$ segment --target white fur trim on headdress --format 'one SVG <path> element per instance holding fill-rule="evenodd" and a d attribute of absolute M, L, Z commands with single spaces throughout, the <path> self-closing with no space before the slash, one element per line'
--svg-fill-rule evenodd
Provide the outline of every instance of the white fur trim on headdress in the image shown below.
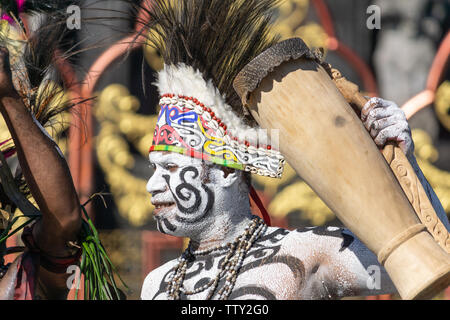
<path fill-rule="evenodd" d="M 229 105 L 225 102 L 225 98 L 220 93 L 211 80 L 206 82 L 201 73 L 190 66 L 184 64 L 180 64 L 176 66 L 170 65 L 165 65 L 163 70 L 158 73 L 159 79 L 155 84 L 158 88 L 161 95 L 168 93 L 179 95 L 190 96 L 194 97 L 209 107 L 223 122 L 227 124 L 228 130 L 232 135 L 242 141 L 247 141 L 254 144 L 263 139 L 260 128 L 253 128 L 243 123 L 242 119 L 237 116 Z"/>
<path fill-rule="evenodd" d="M 211 81 L 205 81 L 201 73 L 190 66 L 180 64 L 176 65 L 165 65 L 163 70 L 158 73 L 158 80 L 155 84 L 158 88 L 161 96 L 160 105 L 162 106 L 161 115 L 168 111 L 162 107 L 169 105 L 186 107 L 194 111 L 208 123 L 208 127 L 213 128 L 217 138 L 224 142 L 224 146 L 220 151 L 228 150 L 235 157 L 238 164 L 242 165 L 244 170 L 264 176 L 281 177 L 285 160 L 278 150 L 278 140 L 269 144 L 267 132 L 258 127 L 254 128 L 246 125 L 240 117 L 236 115 L 219 91 Z M 165 119 L 159 117 L 157 128 L 163 128 Z M 196 146 L 196 151 L 201 152 L 201 141 L 197 139 Z M 154 143 L 159 144 L 159 135 L 164 133 L 159 133 Z M 198 136 L 193 133 L 191 138 L 184 136 L 188 140 Z M 207 144 L 212 156 L 216 155 Z M 163 143 L 173 144 L 169 140 Z M 178 123 L 174 128 L 183 124 Z M 201 129 L 197 133 L 202 133 Z"/>

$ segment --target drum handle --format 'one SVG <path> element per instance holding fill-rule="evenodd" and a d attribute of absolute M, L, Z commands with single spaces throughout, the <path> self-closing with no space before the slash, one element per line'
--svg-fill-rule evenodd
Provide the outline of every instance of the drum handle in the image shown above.
<path fill-rule="evenodd" d="M 344 77 L 342 75 L 338 69 L 331 68 L 331 76 L 336 85 L 341 93 L 347 101 L 357 107 L 360 112 L 364 107 L 368 100 L 360 93 L 358 85 L 355 84 L 349 81 Z"/>
<path fill-rule="evenodd" d="M 400 149 L 397 144 L 389 143 L 382 151 L 383 155 L 390 166 L 393 172 L 409 201 L 413 207 L 419 219 L 431 234 L 437 243 L 448 253 L 450 253 L 450 235 L 435 211 L 428 196 L 409 161 L 404 153 Z M 347 101 L 360 112 L 368 100 L 361 94 L 357 85 L 349 81 L 341 74 L 339 70 L 333 68 L 329 65 L 323 67 L 325 67 L 339 90 Z"/>

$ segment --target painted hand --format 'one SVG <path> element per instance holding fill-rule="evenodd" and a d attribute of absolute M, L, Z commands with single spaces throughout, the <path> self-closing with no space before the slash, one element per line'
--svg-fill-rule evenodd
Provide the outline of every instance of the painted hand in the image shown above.
<path fill-rule="evenodd" d="M 414 145 L 411 134 L 411 131 L 404 112 L 393 102 L 381 99 L 382 98 L 371 98 L 366 104 L 362 110 L 361 114 L 361 118 L 366 128 L 369 132 L 374 141 L 379 148 L 385 147 L 386 143 L 392 141 L 397 142 L 402 151 L 408 156 L 413 155 L 414 149 Z"/>

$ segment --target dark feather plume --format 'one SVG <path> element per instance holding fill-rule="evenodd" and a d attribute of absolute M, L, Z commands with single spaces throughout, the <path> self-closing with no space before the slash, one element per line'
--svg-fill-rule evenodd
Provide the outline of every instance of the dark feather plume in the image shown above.
<path fill-rule="evenodd" d="M 56 59 L 62 59 L 73 67 L 70 62 L 70 48 L 74 48 L 73 38 L 69 36 L 70 31 L 66 28 L 66 14 L 58 13 L 43 18 L 42 27 L 31 35 L 28 40 L 24 52 L 23 59 L 27 72 L 29 83 L 32 88 L 41 88 L 40 92 L 32 91 L 27 94 L 30 101 L 30 107 L 32 112 L 40 123 L 45 126 L 50 119 L 57 114 L 71 107 L 74 101 L 67 103 L 48 103 L 60 96 L 63 92 L 67 92 L 75 83 L 68 83 L 63 81 L 61 71 L 57 66 Z"/>
<path fill-rule="evenodd" d="M 22 56 L 17 59 L 22 62 L 16 66 L 23 77 L 19 77 L 19 86 L 15 83 L 17 91 L 28 101 L 27 105 L 40 123 L 45 126 L 52 117 L 70 107 L 74 103 L 55 103 L 54 99 L 69 89 L 76 83 L 62 82 L 61 72 L 56 66 L 57 58 L 70 64 L 71 52 L 76 46 L 72 30 L 67 29 L 68 6 L 73 5 L 81 6 L 81 0 L 27 0 L 21 11 L 29 16 L 33 15 L 38 17 L 38 23 L 39 27 L 35 30 L 27 30 L 21 25 L 16 25 L 25 35 L 25 45 Z M 14 19 L 19 20 L 16 0 L 0 0 L 2 11 L 13 15 Z M 9 39 L 3 37 L 0 41 L 0 45 L 7 47 Z M 37 88 L 40 88 L 38 93 Z"/>
<path fill-rule="evenodd" d="M 221 93 L 226 96 L 227 103 L 231 105 L 238 114 L 242 115 L 241 103 L 232 86 L 233 80 L 240 70 L 255 57 L 273 44 L 277 39 L 270 34 L 270 25 L 274 9 L 280 1 L 276 0 L 152 0 L 147 11 L 149 17 L 148 22 L 138 21 L 144 25 L 150 44 L 160 52 L 166 64 L 173 64 L 184 63 L 193 67 L 201 72 L 206 80 L 212 80 Z M 142 9 L 142 2 L 140 6 L 134 4 L 135 10 Z"/>

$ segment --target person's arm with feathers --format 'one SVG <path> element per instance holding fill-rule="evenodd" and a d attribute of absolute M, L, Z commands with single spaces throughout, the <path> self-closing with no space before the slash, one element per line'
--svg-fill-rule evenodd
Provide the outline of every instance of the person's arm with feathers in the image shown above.
<path fill-rule="evenodd" d="M 76 241 L 82 222 L 80 203 L 71 176 L 68 166 L 57 145 L 46 132 L 26 107 L 14 87 L 12 81 L 9 63 L 9 54 L 6 48 L 0 48 L 0 111 L 4 118 L 16 146 L 18 158 L 26 181 L 33 196 L 42 214 L 42 218 L 37 222 L 33 230 L 33 237 L 40 250 L 47 255 L 55 257 L 66 257 L 70 255 L 69 241 Z M 50 288 L 61 289 L 66 287 L 65 280 L 68 275 L 64 274 L 59 277 L 50 277 L 46 279 L 45 273 L 40 272 L 41 281 L 47 281 Z"/>

